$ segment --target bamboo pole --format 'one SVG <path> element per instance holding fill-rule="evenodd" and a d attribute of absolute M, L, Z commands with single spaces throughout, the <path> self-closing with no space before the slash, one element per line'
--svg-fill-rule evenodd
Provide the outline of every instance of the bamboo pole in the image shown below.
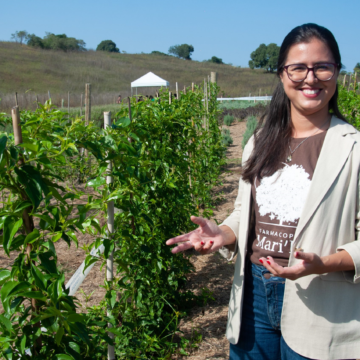
<path fill-rule="evenodd" d="M 343 80 L 343 86 L 345 89 L 346 81 L 346 75 L 345 73 Z"/>
<path fill-rule="evenodd" d="M 18 106 L 18 99 L 17 92 L 15 92 L 15 106 Z"/>
<path fill-rule="evenodd" d="M 192 82 L 192 92 L 194 92 L 194 82 Z"/>
<path fill-rule="evenodd" d="M 349 78 L 348 91 L 350 91 L 351 79 L 351 74 L 349 74 Z"/>
<path fill-rule="evenodd" d="M 114 232 L 114 201 L 109 201 L 107 205 L 107 216 L 108 236 L 111 237 Z M 107 260 L 106 273 L 106 277 L 108 282 L 113 281 L 113 257 L 114 253 L 112 251 Z M 113 182 L 112 171 L 112 164 L 110 160 L 108 160 L 106 182 L 109 186 Z M 112 122 L 111 121 L 111 112 L 104 112 L 104 130 L 111 126 Z M 112 360 L 116 358 L 115 357 L 114 346 L 108 345 L 108 360 Z M 107 312 L 107 316 L 111 317 L 111 309 L 112 308 L 108 307 Z M 108 336 L 112 339 L 114 339 L 114 334 L 108 331 Z M 108 323 L 108 328 L 112 327 L 111 323 Z"/>
<path fill-rule="evenodd" d="M 173 103 L 172 102 L 172 93 L 173 92 L 169 91 L 169 104 Z"/>
<path fill-rule="evenodd" d="M 184 84 L 184 90 L 183 91 L 186 96 L 186 86 Z"/>
<path fill-rule="evenodd" d="M 178 86 L 178 82 L 176 82 L 176 99 L 179 100 L 179 93 Z"/>
<path fill-rule="evenodd" d="M 70 94 L 68 91 L 68 119 L 69 121 L 70 113 Z"/>

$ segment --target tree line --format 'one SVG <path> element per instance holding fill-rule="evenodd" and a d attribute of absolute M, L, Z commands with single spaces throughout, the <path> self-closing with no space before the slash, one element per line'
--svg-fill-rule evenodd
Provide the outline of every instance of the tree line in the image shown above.
<path fill-rule="evenodd" d="M 11 39 L 21 44 L 25 43 L 29 46 L 45 49 L 69 51 L 86 51 L 84 40 L 69 37 L 65 34 L 60 34 L 56 35 L 49 32 L 42 38 L 34 34 L 30 34 L 24 30 L 22 31 L 17 31 L 11 35 Z M 270 72 L 277 70 L 277 64 L 280 48 L 277 44 L 271 43 L 267 45 L 263 43 L 259 45 L 259 47 L 250 54 L 249 68 L 253 69 L 260 68 Z M 194 50 L 194 46 L 185 43 L 171 46 L 169 47 L 168 54 L 158 51 L 152 51 L 151 54 L 156 55 L 167 56 L 171 55 L 186 60 L 192 60 L 191 57 Z M 117 47 L 116 43 L 111 40 L 103 40 L 97 46 L 96 51 L 103 51 L 107 52 L 120 53 L 120 49 Z M 217 56 L 213 56 L 208 60 L 203 61 L 218 64 L 224 64 L 223 60 Z M 360 72 L 360 61 L 354 66 L 354 72 Z M 341 70 L 342 75 L 347 74 L 346 70 Z"/>
<path fill-rule="evenodd" d="M 53 50 L 72 51 L 86 51 L 86 44 L 84 40 L 73 38 L 75 37 L 69 37 L 65 34 L 60 34 L 56 35 L 49 32 L 42 38 L 34 34 L 29 34 L 26 30 L 18 31 L 10 35 L 12 40 L 21 44 L 26 44 L 29 46 L 37 48 Z M 182 44 L 180 45 L 176 45 L 169 47 L 168 54 L 158 51 L 154 51 L 150 54 L 170 56 L 169 54 L 185 60 L 191 60 L 191 56 L 194 51 L 194 46 L 187 44 Z M 96 51 L 103 51 L 116 53 L 120 53 L 120 50 L 114 41 L 110 40 L 103 40 L 97 45 Z M 215 56 L 206 61 L 219 64 L 223 64 L 222 59 Z"/>

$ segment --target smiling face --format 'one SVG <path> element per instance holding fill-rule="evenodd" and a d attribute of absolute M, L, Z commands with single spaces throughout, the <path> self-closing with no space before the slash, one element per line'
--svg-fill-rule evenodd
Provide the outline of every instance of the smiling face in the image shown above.
<path fill-rule="evenodd" d="M 284 90 L 291 102 L 291 113 L 293 118 L 296 114 L 304 116 L 317 115 L 321 117 L 327 116 L 329 102 L 335 92 L 336 88 L 338 73 L 337 68 L 333 77 L 330 81 L 319 81 L 314 75 L 313 71 L 309 71 L 306 79 L 299 83 L 296 83 L 290 80 L 285 70 L 279 75 L 284 86 Z M 308 67 L 311 68 L 320 63 L 335 63 L 334 58 L 328 46 L 317 38 L 313 38 L 309 43 L 301 43 L 291 46 L 286 60 L 285 65 L 296 64 L 304 64 Z"/>

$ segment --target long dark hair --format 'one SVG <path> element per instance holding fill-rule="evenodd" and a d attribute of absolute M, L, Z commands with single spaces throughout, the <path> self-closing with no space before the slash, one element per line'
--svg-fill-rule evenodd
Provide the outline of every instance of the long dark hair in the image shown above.
<path fill-rule="evenodd" d="M 270 176 L 279 169 L 279 165 L 286 157 L 288 150 L 288 143 L 292 133 L 292 125 L 290 109 L 290 101 L 285 92 L 282 84 L 280 80 L 275 89 L 269 106 L 266 112 L 260 119 L 254 134 L 254 149 L 244 168 L 242 176 L 244 181 L 252 183 L 256 177 L 259 179 L 266 176 Z M 312 39 L 317 38 L 328 46 L 340 71 L 341 67 L 341 58 L 338 45 L 332 33 L 327 29 L 316 24 L 309 23 L 294 28 L 285 38 L 281 46 L 277 66 L 277 74 L 279 78 L 283 70 L 289 50 L 294 44 L 305 43 L 309 43 Z M 340 119 L 346 120 L 340 112 L 337 105 L 338 91 L 337 85 L 336 90 L 329 102 L 329 110 Z"/>

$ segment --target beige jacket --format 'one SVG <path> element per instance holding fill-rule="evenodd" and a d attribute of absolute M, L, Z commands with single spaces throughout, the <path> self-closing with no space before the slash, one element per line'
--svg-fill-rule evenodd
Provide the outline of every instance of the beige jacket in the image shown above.
<path fill-rule="evenodd" d="M 335 253 L 340 249 L 346 250 L 354 260 L 355 271 L 347 272 L 335 272 L 326 274 L 305 276 L 295 281 L 286 280 L 284 300 L 281 323 L 282 334 L 286 342 L 294 351 L 303 356 L 315 359 L 347 359 L 360 357 L 360 240 L 360 212 L 359 208 L 360 186 L 359 176 L 360 162 L 360 133 L 352 126 L 333 116 L 319 157 L 310 188 L 294 237 L 293 248 L 300 247 L 306 252 L 313 252 L 321 256 Z M 231 343 L 236 344 L 239 338 L 241 318 L 245 258 L 251 211 L 251 185 L 240 179 L 238 195 L 233 213 L 221 224 L 229 226 L 234 232 L 236 237 L 234 253 L 238 252 L 229 306 L 227 330 L 226 335 Z M 252 138 L 244 149 L 243 164 L 249 157 L 253 148 Z M 298 263 L 291 252 L 289 266 Z"/>

